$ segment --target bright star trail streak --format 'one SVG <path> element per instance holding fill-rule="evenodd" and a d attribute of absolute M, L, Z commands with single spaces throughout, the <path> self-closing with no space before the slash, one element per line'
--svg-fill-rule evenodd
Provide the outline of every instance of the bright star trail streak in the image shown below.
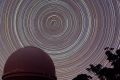
<path fill-rule="evenodd" d="M 99 63 L 105 66 L 109 66 L 108 62 L 106 60 L 104 48 L 107 47 L 112 47 L 116 49 L 120 47 L 120 0 L 0 0 L 0 76 L 2 75 L 3 67 L 5 63 L 5 62 L 10 54 L 19 48 L 26 46 L 30 46 L 29 45 L 38 47 L 44 50 L 50 55 L 53 60 L 56 67 L 56 71 L 58 80 L 70 80 L 77 76 L 79 74 L 84 73 L 88 73 L 85 69 L 90 66 L 88 65 L 91 64 L 95 64 Z M 96 78 L 92 79 L 96 80 Z"/>

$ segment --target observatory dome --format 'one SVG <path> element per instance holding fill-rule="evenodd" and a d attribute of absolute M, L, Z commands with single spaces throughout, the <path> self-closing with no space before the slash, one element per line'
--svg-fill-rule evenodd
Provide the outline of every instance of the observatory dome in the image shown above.
<path fill-rule="evenodd" d="M 20 78 L 26 80 L 24 79 L 32 80 L 32 78 L 34 78 L 33 80 L 56 80 L 55 68 L 54 64 L 52 60 L 48 54 L 42 50 L 38 48 L 30 46 L 22 48 L 21 48 L 14 52 L 13 53 L 8 59 L 6 62 L 5 67 L 4 65 L 4 70 L 2 78 L 4 80 L 19 80 Z M 37 79 L 38 78 L 40 79 Z"/>

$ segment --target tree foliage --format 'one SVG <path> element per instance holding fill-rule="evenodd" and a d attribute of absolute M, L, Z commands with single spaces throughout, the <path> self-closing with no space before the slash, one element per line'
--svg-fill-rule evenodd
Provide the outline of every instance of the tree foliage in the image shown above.
<path fill-rule="evenodd" d="M 115 49 L 113 48 L 106 47 L 105 50 L 106 50 L 105 54 L 107 57 L 107 59 L 110 63 L 112 67 L 113 68 L 104 67 L 100 64 L 95 65 L 91 64 L 90 64 L 89 68 L 85 69 L 89 72 L 95 73 L 93 74 L 99 78 L 99 80 L 120 80 L 120 49 L 118 49 L 114 52 L 113 50 Z M 79 75 L 75 78 L 72 80 L 88 80 L 92 79 L 92 77 L 86 74 L 82 75 L 84 74 L 81 74 Z"/>
<path fill-rule="evenodd" d="M 92 79 L 92 77 L 87 75 L 88 74 L 81 74 L 79 75 L 75 78 L 72 80 L 87 80 Z"/>

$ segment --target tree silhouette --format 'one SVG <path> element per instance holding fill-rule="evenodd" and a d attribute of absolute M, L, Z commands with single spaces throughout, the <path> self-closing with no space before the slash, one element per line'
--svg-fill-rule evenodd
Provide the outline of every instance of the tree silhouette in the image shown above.
<path fill-rule="evenodd" d="M 85 74 L 81 74 L 79 75 L 75 78 L 72 80 L 87 80 L 92 79 L 92 77 Z"/>
<path fill-rule="evenodd" d="M 113 48 L 106 47 L 105 50 L 106 50 L 105 55 L 107 56 L 107 60 L 111 63 L 112 68 L 104 67 L 100 64 L 95 65 L 91 64 L 90 64 L 89 68 L 85 69 L 89 72 L 91 72 L 95 74 L 95 77 L 96 75 L 99 79 L 100 80 L 120 80 L 120 49 L 119 49 L 114 52 L 113 50 L 115 49 Z M 82 75 L 84 74 L 82 74 L 78 75 L 80 76 L 79 78 L 78 76 L 72 80 L 89 80 L 93 77 L 89 76 L 91 78 L 89 78 L 86 76 L 86 78 L 82 78 L 83 76 Z M 87 75 L 85 74 L 83 75 Z"/>

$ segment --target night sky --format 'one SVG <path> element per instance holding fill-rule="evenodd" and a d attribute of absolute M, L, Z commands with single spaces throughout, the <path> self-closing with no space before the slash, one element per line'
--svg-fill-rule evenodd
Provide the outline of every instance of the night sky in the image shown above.
<path fill-rule="evenodd" d="M 104 48 L 107 47 L 112 47 L 116 49 L 120 48 L 120 0 L 0 0 L 0 77 L 1 77 L 4 65 L 9 55 L 13 53 L 16 50 L 22 47 L 29 46 L 34 46 L 42 49 L 49 54 L 54 62 L 56 69 L 57 76 L 58 80 L 70 80 L 77 76 L 79 74 L 84 73 L 88 73 L 85 69 L 90 66 L 88 65 L 91 64 L 95 64 L 99 63 L 105 66 L 110 66 L 108 62 L 104 53 Z M 93 80 L 96 80 L 96 78 L 93 78 Z"/>

